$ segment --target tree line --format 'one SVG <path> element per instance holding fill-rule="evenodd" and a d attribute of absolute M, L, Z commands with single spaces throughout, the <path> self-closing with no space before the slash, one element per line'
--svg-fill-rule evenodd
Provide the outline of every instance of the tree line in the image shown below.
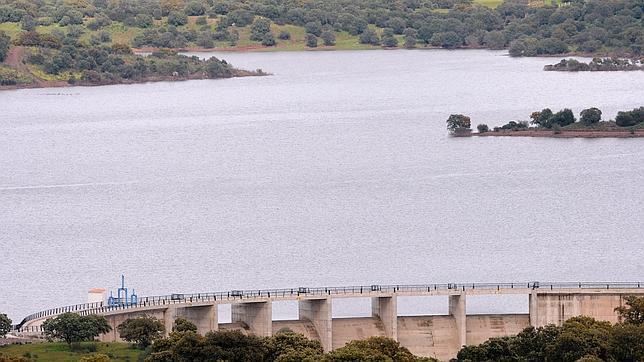
<path fill-rule="evenodd" d="M 164 338 L 166 326 L 151 315 L 127 319 L 117 327 L 120 337 L 145 351 L 142 359 L 148 362 L 175 361 L 398 361 L 435 361 L 434 359 L 414 356 L 408 349 L 391 339 L 383 337 L 375 337 L 349 342 L 343 347 L 325 354 L 319 341 L 310 339 L 284 328 L 271 337 L 260 337 L 236 331 L 217 331 L 199 335 L 195 324 L 182 317 L 176 319 L 168 336 Z M 613 324 L 584 316 L 570 318 L 560 326 L 527 327 L 517 335 L 490 339 L 480 345 L 466 346 L 459 351 L 457 361 L 531 361 L 536 362 L 613 361 L 634 362 L 644 360 L 644 297 L 626 296 L 624 305 L 615 309 L 620 322 Z M 81 316 L 74 313 L 64 313 L 43 323 L 44 335 L 51 340 L 63 340 L 71 346 L 82 341 L 92 340 L 101 334 L 109 332 L 111 328 L 104 317 L 95 315 Z M 8 332 L 11 322 L 4 314 L 0 314 L 0 337 Z"/>
<path fill-rule="evenodd" d="M 610 129 L 617 127 L 623 128 L 644 127 L 644 106 L 628 111 L 619 111 L 614 120 L 606 121 L 602 121 L 602 111 L 595 107 L 588 108 L 581 111 L 578 120 L 572 110 L 567 108 L 554 112 L 549 107 L 530 114 L 530 121 L 510 121 L 502 126 L 492 128 L 496 132 L 509 130 L 514 131 L 548 129 L 559 133 L 563 127 L 576 127 L 573 129 L 597 129 L 601 130 Z M 448 131 L 453 134 L 460 135 L 467 135 L 471 130 L 471 121 L 470 117 L 460 114 L 451 114 L 446 122 Z M 491 128 L 486 124 L 478 124 L 477 129 L 479 133 L 489 132 Z"/>

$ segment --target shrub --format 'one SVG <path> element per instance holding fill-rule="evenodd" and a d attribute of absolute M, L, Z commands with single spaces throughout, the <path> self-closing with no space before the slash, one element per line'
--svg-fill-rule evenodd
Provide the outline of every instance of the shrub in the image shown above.
<path fill-rule="evenodd" d="M 583 124 L 588 126 L 589 125 L 596 123 L 598 123 L 601 119 L 602 111 L 597 108 L 593 107 L 591 108 L 582 110 L 580 114 L 580 120 Z"/>
<path fill-rule="evenodd" d="M 618 114 L 615 119 L 616 124 L 621 127 L 628 127 L 636 125 L 640 123 L 644 122 L 644 107 L 640 107 L 629 111 L 622 111 L 618 112 Z"/>
<path fill-rule="evenodd" d="M 336 41 L 335 34 L 331 31 L 324 31 L 321 33 L 321 37 L 325 46 L 331 46 L 335 45 Z"/>
<path fill-rule="evenodd" d="M 476 126 L 479 133 L 485 133 L 489 131 L 489 127 L 485 124 L 480 124 Z"/>
<path fill-rule="evenodd" d="M 262 45 L 267 46 L 275 46 L 276 44 L 275 38 L 274 37 L 272 33 L 269 32 L 265 34 L 262 39 Z"/>
<path fill-rule="evenodd" d="M 366 29 L 359 37 L 360 44 L 380 45 L 380 40 L 378 36 L 374 30 L 370 29 Z"/>
<path fill-rule="evenodd" d="M 126 320 L 117 327 L 120 337 L 124 340 L 130 342 L 135 342 L 139 347 L 143 349 L 150 345 L 155 340 L 162 337 L 162 334 L 165 329 L 162 323 L 156 318 L 145 316 Z"/>
<path fill-rule="evenodd" d="M 306 43 L 307 47 L 309 47 L 313 48 L 318 46 L 318 38 L 313 34 L 309 34 L 306 34 Z"/>
<path fill-rule="evenodd" d="M 184 25 L 188 23 L 188 19 L 187 14 L 174 11 L 168 14 L 167 22 L 169 25 L 180 26 Z"/>
<path fill-rule="evenodd" d="M 279 33 L 279 39 L 284 40 L 288 40 L 292 37 L 291 36 L 290 32 L 283 30 Z"/>

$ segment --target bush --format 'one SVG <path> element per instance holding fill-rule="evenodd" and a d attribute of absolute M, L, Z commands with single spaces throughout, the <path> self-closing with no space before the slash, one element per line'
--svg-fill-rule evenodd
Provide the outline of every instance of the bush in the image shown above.
<path fill-rule="evenodd" d="M 105 318 L 101 316 L 95 315 L 82 316 L 75 313 L 64 313 L 56 317 L 46 320 L 42 325 L 45 336 L 49 339 L 59 339 L 63 340 L 71 346 L 72 343 L 78 343 L 82 341 L 92 340 L 101 334 L 109 332 L 112 329 Z"/>
<path fill-rule="evenodd" d="M 618 112 L 618 114 L 615 119 L 616 124 L 621 127 L 628 127 L 636 125 L 640 123 L 644 122 L 644 107 L 640 107 L 629 111 L 622 111 Z"/>
<path fill-rule="evenodd" d="M 383 29 L 382 44 L 385 47 L 396 47 L 398 44 L 398 40 L 395 38 L 393 30 L 390 28 Z"/>
<path fill-rule="evenodd" d="M 165 329 L 163 324 L 157 318 L 146 316 L 132 319 L 128 319 L 118 326 L 119 337 L 128 342 L 135 342 L 140 348 L 144 349 L 150 345 L 155 340 L 162 337 L 162 334 Z"/>
<path fill-rule="evenodd" d="M 290 32 L 283 30 L 279 33 L 279 39 L 284 40 L 288 40 L 292 37 L 291 36 Z"/>
<path fill-rule="evenodd" d="M 0 62 L 4 61 L 7 55 L 10 48 L 11 41 L 10 37 L 6 35 L 3 31 L 0 31 Z"/>
<path fill-rule="evenodd" d="M 270 32 L 270 26 L 271 22 L 269 20 L 262 18 L 258 18 L 252 23 L 251 29 L 250 40 L 257 41 L 263 41 L 265 35 Z"/>
<path fill-rule="evenodd" d="M 305 24 L 305 30 L 306 32 L 314 35 L 317 37 L 321 36 L 322 30 L 322 25 L 318 22 L 309 22 Z"/>
<path fill-rule="evenodd" d="M 599 122 L 601 119 L 602 111 L 597 108 L 593 107 L 591 108 L 582 110 L 580 114 L 580 120 L 584 125 L 588 126 Z"/>
<path fill-rule="evenodd" d="M 324 31 L 321 33 L 321 37 L 325 46 L 334 46 L 336 42 L 335 34 L 331 31 Z"/>
<path fill-rule="evenodd" d="M 274 37 L 272 33 L 268 32 L 269 33 L 266 33 L 262 39 L 262 45 L 265 46 L 275 46 L 276 44 L 275 38 Z"/>
<path fill-rule="evenodd" d="M 306 35 L 306 46 L 309 47 L 313 48 L 318 46 L 318 38 L 313 34 L 309 34 L 311 33 L 307 34 Z"/>
<path fill-rule="evenodd" d="M 485 124 L 480 124 L 476 126 L 479 133 L 485 133 L 489 131 L 489 127 Z"/>
<path fill-rule="evenodd" d="M 470 117 L 460 114 L 451 114 L 446 122 L 447 124 L 447 128 L 450 132 L 454 132 L 460 129 L 463 130 L 471 128 L 471 122 Z"/>
<path fill-rule="evenodd" d="M 359 37 L 359 41 L 361 44 L 380 45 L 380 40 L 378 36 L 374 30 L 370 29 L 366 29 Z"/>
<path fill-rule="evenodd" d="M 186 14 L 184 13 L 173 11 L 168 14 L 167 22 L 169 25 L 180 26 L 184 25 L 188 23 L 188 18 Z"/>

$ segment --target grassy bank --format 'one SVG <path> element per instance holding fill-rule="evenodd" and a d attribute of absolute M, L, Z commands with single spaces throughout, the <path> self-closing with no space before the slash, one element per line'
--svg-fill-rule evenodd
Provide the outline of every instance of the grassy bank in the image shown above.
<path fill-rule="evenodd" d="M 77 352 L 72 352 L 66 343 L 38 343 L 18 345 L 8 345 L 0 347 L 0 360 L 2 354 L 11 357 L 23 357 L 35 361 L 50 362 L 69 362 L 78 361 L 83 357 L 87 357 L 98 354 L 103 354 L 116 361 L 137 361 L 139 355 L 141 351 L 133 348 L 129 345 L 124 343 L 95 343 L 85 342 L 81 344 L 81 351 Z"/>

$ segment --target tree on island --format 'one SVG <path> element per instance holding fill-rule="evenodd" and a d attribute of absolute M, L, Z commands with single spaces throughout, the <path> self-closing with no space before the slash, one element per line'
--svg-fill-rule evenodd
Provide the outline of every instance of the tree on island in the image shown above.
<path fill-rule="evenodd" d="M 598 123 L 601 119 L 602 111 L 597 108 L 593 107 L 591 108 L 582 110 L 580 114 L 580 120 L 584 125 L 589 126 L 595 123 Z"/>
<path fill-rule="evenodd" d="M 452 134 L 471 130 L 471 122 L 470 117 L 460 114 L 451 114 L 446 122 L 447 124 L 447 128 Z"/>
<path fill-rule="evenodd" d="M 126 341 L 136 343 L 141 349 L 145 349 L 147 347 L 155 340 L 161 338 L 165 330 L 163 323 L 157 319 L 150 316 L 145 316 L 137 318 L 131 318 L 126 320 L 117 327 L 120 338 Z"/>
<path fill-rule="evenodd" d="M 640 107 L 632 110 L 633 111 L 622 111 L 618 112 L 618 114 L 615 119 L 616 124 L 621 127 L 627 127 L 634 126 L 640 123 L 644 123 L 644 107 Z"/>
<path fill-rule="evenodd" d="M 45 336 L 49 339 L 62 339 L 69 345 L 85 341 L 92 340 L 100 335 L 108 332 L 112 330 L 105 317 L 96 315 L 90 315 L 84 316 L 74 313 L 68 312 L 47 320 L 42 325 Z"/>
<path fill-rule="evenodd" d="M 487 124 L 480 124 L 476 126 L 479 133 L 484 133 L 489 131 L 489 128 Z"/>
<path fill-rule="evenodd" d="M 10 331 L 12 326 L 12 322 L 10 318 L 5 314 L 0 314 L 0 338 L 4 338 L 9 331 Z"/>

